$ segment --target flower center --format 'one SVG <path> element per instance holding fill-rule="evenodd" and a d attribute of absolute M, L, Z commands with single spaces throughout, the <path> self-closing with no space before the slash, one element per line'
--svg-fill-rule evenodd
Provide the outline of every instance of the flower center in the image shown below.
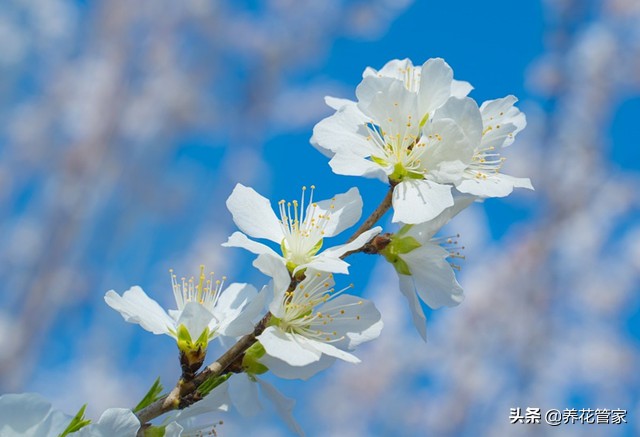
<path fill-rule="evenodd" d="M 175 299 L 179 310 L 182 310 L 188 302 L 197 302 L 204 306 L 208 311 L 212 312 L 218 301 L 226 277 L 224 275 L 221 280 L 213 280 L 214 273 L 210 272 L 208 279 L 204 274 L 205 266 L 201 264 L 200 269 L 200 274 L 197 283 L 193 276 L 189 278 L 183 277 L 178 281 L 177 276 L 173 273 L 173 269 L 170 269 L 171 281 Z"/>
<path fill-rule="evenodd" d="M 298 285 L 294 291 L 288 291 L 285 295 L 283 304 L 284 310 L 284 315 L 279 322 L 280 328 L 285 331 L 298 334 L 302 336 L 324 342 L 335 342 L 344 338 L 337 331 L 333 330 L 331 324 L 337 321 L 360 319 L 360 315 L 354 314 L 350 307 L 361 305 L 362 301 L 355 303 L 333 306 L 330 312 L 325 313 L 316 311 L 316 307 L 338 296 L 348 289 L 353 288 L 353 284 L 337 292 L 333 287 L 332 274 L 326 274 L 316 273 Z"/>
<path fill-rule="evenodd" d="M 279 201 L 280 223 L 284 236 L 281 247 L 283 255 L 287 260 L 290 268 L 310 262 L 313 257 L 321 248 L 326 226 L 330 219 L 332 213 L 320 209 L 317 204 L 313 202 L 313 192 L 316 186 L 312 185 L 309 199 L 305 210 L 305 196 L 307 188 L 303 186 L 300 204 L 296 199 L 289 203 L 284 200 Z M 331 204 L 330 208 L 335 207 Z"/>

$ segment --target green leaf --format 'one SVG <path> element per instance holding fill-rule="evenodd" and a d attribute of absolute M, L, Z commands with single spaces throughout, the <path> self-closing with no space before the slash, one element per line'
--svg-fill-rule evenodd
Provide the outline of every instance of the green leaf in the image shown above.
<path fill-rule="evenodd" d="M 397 238 L 392 238 L 391 243 L 387 247 L 391 246 L 392 251 L 397 254 L 405 254 L 410 252 L 422 246 L 415 238 L 408 236 L 407 237 Z"/>
<path fill-rule="evenodd" d="M 134 407 L 133 412 L 136 413 L 141 410 L 145 408 L 160 398 L 160 395 L 163 389 L 163 387 L 160 382 L 160 377 L 158 377 L 153 384 L 146 394 L 138 404 Z"/>
<path fill-rule="evenodd" d="M 150 426 L 144 430 L 144 437 L 163 437 L 165 436 L 165 432 L 166 426 Z"/>
<path fill-rule="evenodd" d="M 231 377 L 232 373 L 227 373 L 222 375 L 211 377 L 203 382 L 198 388 L 198 391 L 203 397 L 207 395 L 217 387 Z"/>
<path fill-rule="evenodd" d="M 263 346 L 260 342 L 256 342 L 246 351 L 242 361 L 242 366 L 246 373 L 252 375 L 259 375 L 265 373 L 269 370 L 265 365 L 259 362 L 259 359 L 264 356 L 266 352 Z"/>
<path fill-rule="evenodd" d="M 73 418 L 67 427 L 58 437 L 64 437 L 79 430 L 84 427 L 90 424 L 91 420 L 84 418 L 84 414 L 87 404 L 84 404 Z"/>

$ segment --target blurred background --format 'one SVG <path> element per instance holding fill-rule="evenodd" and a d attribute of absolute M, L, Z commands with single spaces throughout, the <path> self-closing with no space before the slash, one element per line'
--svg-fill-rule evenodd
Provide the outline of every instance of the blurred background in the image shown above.
<path fill-rule="evenodd" d="M 351 257 L 353 277 L 340 279 L 377 303 L 386 324 L 381 339 L 360 349 L 361 366 L 339 363 L 306 383 L 266 378 L 298 402 L 294 413 L 309 436 L 639 435 L 640 431 L 640 189 L 640 3 L 636 0 L 500 0 L 443 2 L 402 0 L 138 1 L 6 0 L 0 4 L 0 366 L 0 393 L 35 391 L 47 396 L 57 408 L 73 414 L 85 401 L 93 418 L 109 407 L 134 406 L 159 374 L 167 388 L 180 376 L 174 343 L 125 322 L 102 301 L 107 289 L 122 292 L 136 283 L 165 306 L 173 305 L 168 268 L 185 275 L 197 274 L 199 263 L 238 282 L 266 283 L 242 250 L 219 247 L 234 228 L 224 203 L 237 181 L 252 186 L 273 200 L 298 198 L 301 185 L 316 184 L 318 200 L 358 185 L 365 200 L 365 215 L 375 208 L 386 192 L 383 183 L 332 174 L 325 158 L 308 144 L 313 125 L 331 112 L 322 102 L 325 95 L 352 98 L 365 66 L 379 68 L 390 59 L 410 57 L 417 65 L 432 57 L 445 57 L 458 78 L 476 86 L 471 96 L 480 102 L 514 93 L 529 125 L 508 151 L 505 173 L 530 177 L 536 189 L 472 206 L 451 223 L 449 231 L 461 234 L 467 258 L 458 277 L 468 296 L 461 306 L 429 313 L 428 344 L 424 344 L 413 328 L 392 267 L 364 254 Z M 509 425 L 509 409 L 514 407 L 627 409 L 627 425 Z M 265 401 L 265 413 L 248 421 L 232 413 L 218 429 L 219 435 L 291 436 Z M 211 359 L 223 350 L 210 349 Z"/>

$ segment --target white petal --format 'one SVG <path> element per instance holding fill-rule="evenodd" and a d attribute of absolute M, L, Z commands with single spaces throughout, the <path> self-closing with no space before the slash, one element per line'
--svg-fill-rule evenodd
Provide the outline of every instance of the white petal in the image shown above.
<path fill-rule="evenodd" d="M 344 337 L 344 339 L 339 341 L 333 342 L 331 344 L 341 349 L 347 349 L 352 350 L 360 344 L 378 338 L 383 327 L 380 313 L 371 301 L 360 297 L 346 294 L 344 294 L 332 299 L 318 307 L 318 311 L 330 317 L 330 321 L 325 325 L 317 327 L 331 333 L 336 337 Z"/>
<path fill-rule="evenodd" d="M 350 100 L 342 98 L 338 98 L 330 96 L 326 96 L 324 100 L 326 104 L 330 107 L 335 110 L 339 110 L 343 107 L 347 105 L 354 105 L 357 103 Z"/>
<path fill-rule="evenodd" d="M 448 119 L 436 119 L 426 125 L 424 129 L 424 135 L 426 147 L 420 158 L 422 167 L 427 173 L 429 179 L 442 183 L 452 183 L 460 180 L 464 176 L 464 171 L 472 161 L 477 144 L 473 144 L 454 120 Z"/>
<path fill-rule="evenodd" d="M 331 366 L 335 362 L 336 358 L 326 355 L 322 355 L 318 361 L 309 364 L 305 366 L 292 366 L 283 361 L 265 354 L 260 360 L 261 363 L 268 367 L 273 374 L 284 379 L 298 379 L 307 380 L 313 376 Z"/>
<path fill-rule="evenodd" d="M 399 286 L 400 290 L 407 300 L 410 308 L 413 323 L 416 329 L 425 342 L 426 340 L 426 318 L 416 293 L 412 275 L 410 276 L 399 274 Z"/>
<path fill-rule="evenodd" d="M 355 104 L 345 104 L 334 114 L 322 120 L 314 126 L 311 144 L 329 157 L 340 150 L 348 151 L 362 157 L 368 156 L 376 150 L 374 145 L 367 141 L 368 132 L 365 125 L 370 121 L 369 117 L 365 116 Z"/>
<path fill-rule="evenodd" d="M 221 245 L 224 247 L 236 247 L 243 248 L 255 254 L 261 255 L 262 254 L 271 254 L 277 256 L 277 253 L 267 246 L 261 243 L 252 240 L 242 233 L 236 231 L 227 239 L 229 240 Z"/>
<path fill-rule="evenodd" d="M 275 327 L 271 326 L 266 328 L 261 335 L 257 337 L 261 344 L 264 346 L 266 353 L 287 363 L 294 366 L 304 366 L 320 360 L 321 352 L 308 346 L 307 339 L 301 336 L 295 334 L 285 333 Z"/>
<path fill-rule="evenodd" d="M 183 426 L 175 422 L 170 422 L 165 428 L 163 437 L 181 437 L 184 430 Z"/>
<path fill-rule="evenodd" d="M 426 244 L 408 253 L 401 255 L 401 258 L 406 262 L 413 277 L 416 291 L 419 296 L 429 307 L 435 309 L 445 306 L 455 306 L 462 302 L 464 297 L 462 288 L 457 281 L 452 267 L 446 259 L 449 255 L 449 252 L 436 244 Z"/>
<path fill-rule="evenodd" d="M 516 96 L 510 95 L 503 98 L 483 102 L 480 108 L 483 118 L 485 133 L 482 140 L 482 148 L 491 147 L 499 148 L 508 146 L 513 142 L 514 138 L 526 125 L 526 116 L 513 105 L 517 102 Z"/>
<path fill-rule="evenodd" d="M 213 318 L 213 314 L 207 310 L 204 306 L 196 302 L 187 302 L 180 315 L 177 321 L 177 325 L 183 324 L 187 329 L 193 341 L 196 341 L 202 333 L 210 324 Z"/>
<path fill-rule="evenodd" d="M 130 437 L 135 437 L 140 426 L 140 423 L 136 416 L 130 410 L 121 408 L 112 408 L 105 411 L 101 416 L 97 423 L 91 424 L 81 429 L 72 435 L 79 437 L 111 437 L 115 436 Z"/>
<path fill-rule="evenodd" d="M 210 329 L 218 328 L 218 332 L 222 335 L 236 337 L 248 334 L 253 331 L 254 327 L 253 321 L 264 306 L 264 293 L 260 299 L 257 291 L 253 285 L 233 283 L 223 291 L 213 311 L 214 318 L 209 325 Z"/>
<path fill-rule="evenodd" d="M 329 248 L 321 253 L 320 256 L 324 255 L 328 257 L 338 258 L 350 251 L 359 249 L 367 243 L 374 237 L 382 231 L 381 227 L 378 226 L 362 233 L 354 240 L 352 242 L 330 248 Z"/>
<path fill-rule="evenodd" d="M 234 375 L 228 380 L 229 386 L 229 393 L 233 404 L 243 416 L 253 416 L 259 413 L 263 409 L 258 397 L 258 388 L 256 383 L 245 373 L 241 373 Z"/>
<path fill-rule="evenodd" d="M 121 296 L 112 290 L 106 293 L 105 298 L 105 302 L 116 311 L 120 312 L 125 321 L 138 324 L 146 330 L 155 334 L 170 334 L 170 329 L 175 328 L 175 322 L 162 308 L 156 301 L 148 297 L 139 286 L 133 286 Z"/>
<path fill-rule="evenodd" d="M 427 180 L 405 180 L 399 184 L 394 188 L 392 201 L 394 210 L 392 222 L 401 222 L 409 224 L 421 223 L 434 218 L 448 207 L 453 205 L 453 198 L 451 194 L 451 187 L 447 185 L 443 185 Z"/>
<path fill-rule="evenodd" d="M 274 287 L 276 291 L 286 290 L 290 284 L 291 278 L 285 264 L 286 262 L 284 258 L 276 254 L 263 254 L 254 260 L 253 265 L 264 274 L 274 279 Z"/>
<path fill-rule="evenodd" d="M 238 183 L 226 202 L 227 208 L 231 212 L 234 221 L 240 230 L 252 237 L 266 239 L 280 244 L 284 237 L 279 221 L 270 204 L 269 200 L 261 195 L 251 188 Z"/>
<path fill-rule="evenodd" d="M 378 164 L 365 158 L 348 151 L 339 150 L 329 163 L 334 173 L 342 175 L 359 176 L 378 179 L 384 182 L 388 182 L 388 175 L 386 170 Z"/>
<path fill-rule="evenodd" d="M 229 385 L 228 381 L 226 381 L 216 387 L 207 395 L 203 399 L 188 407 L 172 413 L 171 419 L 186 427 L 185 425 L 191 419 L 202 415 L 220 411 L 228 411 L 228 406 L 231 401 L 228 391 L 229 389 Z"/>
<path fill-rule="evenodd" d="M 461 98 L 465 97 L 473 90 L 473 86 L 469 82 L 456 80 L 453 80 L 451 86 L 451 95 L 454 97 Z"/>
<path fill-rule="evenodd" d="M 418 95 L 420 112 L 423 114 L 430 113 L 444 104 L 451 95 L 452 89 L 453 72 L 449 65 L 443 60 L 439 58 L 430 59 L 422 66 L 420 82 L 420 88 Z"/>
<path fill-rule="evenodd" d="M 483 120 L 482 115 L 475 101 L 470 98 L 459 99 L 452 96 L 435 114 L 433 120 L 450 119 L 455 121 L 457 125 L 461 128 L 468 139 L 472 144 L 474 148 L 479 146 L 482 138 L 483 126 Z"/>
<path fill-rule="evenodd" d="M 278 414 L 292 431 L 298 435 L 304 437 L 305 433 L 300 426 L 292 416 L 292 411 L 295 405 L 295 401 L 282 395 L 281 393 L 276 390 L 274 386 L 263 380 L 258 377 L 257 381 L 260 386 L 263 393 L 274 405 Z"/>
<path fill-rule="evenodd" d="M 343 274 L 348 274 L 348 270 L 349 264 L 338 257 L 330 256 L 323 252 L 308 263 L 296 267 L 293 272 L 294 276 L 297 272 L 307 268 L 311 268 L 318 271 L 325 272 Z"/>
<path fill-rule="evenodd" d="M 331 237 L 354 225 L 361 217 L 363 203 L 361 197 L 357 188 L 353 187 L 345 193 L 337 194 L 331 199 L 321 201 L 316 203 L 317 206 L 309 205 L 307 214 L 312 213 L 316 217 L 321 214 L 325 215 L 329 214 L 330 217 L 324 229 L 324 236 Z"/>
<path fill-rule="evenodd" d="M 406 76 L 408 71 L 412 71 L 414 67 L 410 59 L 406 58 L 402 60 L 395 59 L 388 62 L 378 71 L 372 68 L 368 67 L 363 74 L 363 77 L 370 76 L 384 77 L 388 77 L 400 80 L 404 80 Z"/>
<path fill-rule="evenodd" d="M 477 198 L 474 196 L 466 194 L 457 194 L 453 196 L 454 201 L 454 205 L 446 209 L 435 218 L 423 223 L 414 225 L 404 234 L 412 237 L 422 244 L 427 242 L 446 224 L 456 215 L 476 200 Z"/>
<path fill-rule="evenodd" d="M 418 102 L 416 93 L 409 91 L 402 81 L 388 78 L 365 77 L 356 90 L 358 97 L 358 108 L 378 126 L 390 135 L 398 135 L 415 138 L 419 132 L 419 122 L 422 114 L 418 112 Z"/>
<path fill-rule="evenodd" d="M 310 339 L 307 339 L 308 344 L 315 349 L 322 352 L 324 354 L 338 358 L 351 363 L 361 363 L 360 359 L 350 353 L 337 348 L 331 344 L 318 341 Z"/>
<path fill-rule="evenodd" d="M 60 412 L 52 410 L 52 406 L 45 398 L 38 394 L 32 393 L 25 393 L 23 394 L 7 394 L 0 396 L 0 435 L 8 437 L 36 437 L 60 434 L 66 427 L 71 418 Z"/>
<path fill-rule="evenodd" d="M 521 188 L 534 189 L 529 178 L 518 178 L 498 173 L 488 175 L 487 179 L 470 177 L 463 180 L 455 186 L 459 191 L 482 197 L 504 197 L 510 194 L 514 188 Z"/>

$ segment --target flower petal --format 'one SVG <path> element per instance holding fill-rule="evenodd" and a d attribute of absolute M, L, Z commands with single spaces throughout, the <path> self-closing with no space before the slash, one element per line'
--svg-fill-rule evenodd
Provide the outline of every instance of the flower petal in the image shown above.
<path fill-rule="evenodd" d="M 263 393 L 274 405 L 278 414 L 285 422 L 291 431 L 302 437 L 306 435 L 300 426 L 292 416 L 292 411 L 295 405 L 295 400 L 288 398 L 283 395 L 271 384 L 257 377 L 257 382 L 260 386 Z"/>
<path fill-rule="evenodd" d="M 324 229 L 324 233 L 325 237 L 331 237 L 338 234 L 357 223 L 361 216 L 363 203 L 361 197 L 357 188 L 353 187 L 345 193 L 337 194 L 333 198 L 322 201 L 316 203 L 316 206 L 310 205 L 307 210 L 307 215 L 312 214 L 316 218 L 320 215 L 329 215 L 330 217 Z"/>
<path fill-rule="evenodd" d="M 417 294 L 429 307 L 436 309 L 445 306 L 455 306 L 461 303 L 464 298 L 463 290 L 457 281 L 452 267 L 446 259 L 449 255 L 448 251 L 438 245 L 432 243 L 428 243 L 412 251 L 401 256 L 408 266 L 413 278 Z"/>
<path fill-rule="evenodd" d="M 339 150 L 348 151 L 362 157 L 370 156 L 375 151 L 375 147 L 367 140 L 368 132 L 365 126 L 371 119 L 363 114 L 355 103 L 347 103 L 338 109 L 336 113 L 322 120 L 314 126 L 311 144 L 324 154 L 330 156 L 339 151 Z"/>
<path fill-rule="evenodd" d="M 473 89 L 473 86 L 469 82 L 456 80 L 454 79 L 451 85 L 451 94 L 453 97 L 460 98 L 466 97 Z"/>
<path fill-rule="evenodd" d="M 472 195 L 456 193 L 453 197 L 454 201 L 454 205 L 446 209 L 435 218 L 424 223 L 413 225 L 405 234 L 414 238 L 422 244 L 429 242 L 434 235 L 456 215 L 475 201 L 477 197 Z"/>
<path fill-rule="evenodd" d="M 349 264 L 338 257 L 330 256 L 327 255 L 323 252 L 308 263 L 297 266 L 293 272 L 294 276 L 298 271 L 308 268 L 311 268 L 318 271 L 342 274 L 348 274 L 348 270 Z"/>
<path fill-rule="evenodd" d="M 482 148 L 493 147 L 497 148 L 506 147 L 513 143 L 515 137 L 526 125 L 526 118 L 524 113 L 514 106 L 517 101 L 516 96 L 510 95 L 503 98 L 483 102 L 480 108 L 483 120 L 485 133 L 482 139 Z"/>
<path fill-rule="evenodd" d="M 228 381 L 230 398 L 233 404 L 242 415 L 246 417 L 255 415 L 262 411 L 263 408 L 258 396 L 258 385 L 245 373 L 234 374 Z"/>
<path fill-rule="evenodd" d="M 99 437 L 126 436 L 135 437 L 140 426 L 140 423 L 136 416 L 129 409 L 119 408 L 110 408 L 103 413 L 97 422 L 82 428 L 72 435 L 79 437 Z"/>
<path fill-rule="evenodd" d="M 179 327 L 180 323 L 186 327 L 193 341 L 195 341 L 209 325 L 214 317 L 212 313 L 207 310 L 204 306 L 196 302 L 187 302 L 182 310 L 176 323 Z"/>
<path fill-rule="evenodd" d="M 359 176 L 370 178 L 378 179 L 384 182 L 388 182 L 388 174 L 386 170 L 378 164 L 354 153 L 348 150 L 339 150 L 328 163 L 334 173 L 342 175 Z"/>
<path fill-rule="evenodd" d="M 214 318 L 210 323 L 209 327 L 211 330 L 216 329 L 222 335 L 234 337 L 245 335 L 253 331 L 254 327 L 253 320 L 264 307 L 264 293 L 260 300 L 257 290 L 251 284 L 245 284 L 233 283 L 226 288 L 221 294 L 213 311 Z"/>
<path fill-rule="evenodd" d="M 172 335 L 169 330 L 175 328 L 175 322 L 156 301 L 148 297 L 142 289 L 138 286 L 133 286 L 121 296 L 111 289 L 104 297 L 106 303 L 121 314 L 125 321 L 138 324 L 146 330 L 155 334 L 165 334 Z"/>
<path fill-rule="evenodd" d="M 534 189 L 529 178 L 519 178 L 499 173 L 488 174 L 487 178 L 476 178 L 470 177 L 464 179 L 455 186 L 459 191 L 482 197 L 504 197 L 512 193 L 514 188 L 524 188 L 532 190 Z"/>
<path fill-rule="evenodd" d="M 271 326 L 266 328 L 257 338 L 264 347 L 267 354 L 294 366 L 304 366 L 319 360 L 321 356 L 321 352 L 314 348 L 309 347 L 307 339 L 296 334 L 286 333 L 275 327 Z"/>
<path fill-rule="evenodd" d="M 336 360 L 336 358 L 323 354 L 318 361 L 309 364 L 304 366 L 292 366 L 283 361 L 268 355 L 264 355 L 260 360 L 260 362 L 267 366 L 272 373 L 277 376 L 284 379 L 296 379 L 307 380 L 313 376 L 331 366 Z"/>
<path fill-rule="evenodd" d="M 443 185 L 427 180 L 405 180 L 399 184 L 394 188 L 392 201 L 394 210 L 392 222 L 401 222 L 409 224 L 415 224 L 424 222 L 433 219 L 448 207 L 453 205 L 453 198 L 451 194 L 451 187 L 447 185 Z"/>
<path fill-rule="evenodd" d="M 483 125 L 483 120 L 482 115 L 475 101 L 470 98 L 465 98 L 461 99 L 452 97 L 435 113 L 433 120 L 452 119 L 460 127 L 470 142 L 473 148 L 479 146 L 482 139 Z"/>
<path fill-rule="evenodd" d="M 318 307 L 318 311 L 329 317 L 325 324 L 317 328 L 331 332 L 333 337 L 344 338 L 341 340 L 332 342 L 331 344 L 341 349 L 347 349 L 351 350 L 363 343 L 378 338 L 383 327 L 380 313 L 375 306 L 372 301 L 353 295 L 343 294 L 330 300 Z"/>
<path fill-rule="evenodd" d="M 227 242 L 221 244 L 224 247 L 236 247 L 243 248 L 255 254 L 261 255 L 262 254 L 270 254 L 278 256 L 277 253 L 267 246 L 261 243 L 252 240 L 248 238 L 245 234 L 236 231 L 228 238 Z"/>
<path fill-rule="evenodd" d="M 23 393 L 21 394 L 7 394 L 0 396 L 0 435 L 10 437 L 36 437 L 52 435 L 59 435 L 66 427 L 72 418 L 58 411 L 53 410 L 50 402 L 40 395 L 35 393 Z"/>
<path fill-rule="evenodd" d="M 359 363 L 362 361 L 354 355 L 348 352 L 342 350 L 336 347 L 331 344 L 318 341 L 306 338 L 306 340 L 310 346 L 324 354 L 352 363 Z"/>
<path fill-rule="evenodd" d="M 421 71 L 420 84 L 420 88 L 418 92 L 418 99 L 420 111 L 423 114 L 430 113 L 444 104 L 451 95 L 452 89 L 453 72 L 450 66 L 441 58 L 436 58 L 427 60 L 423 65 Z"/>
<path fill-rule="evenodd" d="M 371 229 L 360 234 L 356 239 L 349 243 L 332 247 L 322 252 L 319 256 L 323 256 L 335 258 L 339 258 L 347 252 L 359 249 L 363 246 L 382 231 L 381 227 L 378 226 Z"/>
<path fill-rule="evenodd" d="M 426 317 L 419 301 L 415 290 L 416 288 L 412 276 L 399 274 L 399 286 L 400 290 L 407 300 L 410 308 L 413 323 L 416 329 L 425 342 L 426 340 Z"/>
<path fill-rule="evenodd" d="M 238 183 L 226 202 L 227 208 L 231 212 L 234 221 L 240 230 L 252 237 L 266 239 L 280 244 L 284 237 L 279 221 L 270 204 L 269 200 L 261 195 L 251 188 Z"/>

